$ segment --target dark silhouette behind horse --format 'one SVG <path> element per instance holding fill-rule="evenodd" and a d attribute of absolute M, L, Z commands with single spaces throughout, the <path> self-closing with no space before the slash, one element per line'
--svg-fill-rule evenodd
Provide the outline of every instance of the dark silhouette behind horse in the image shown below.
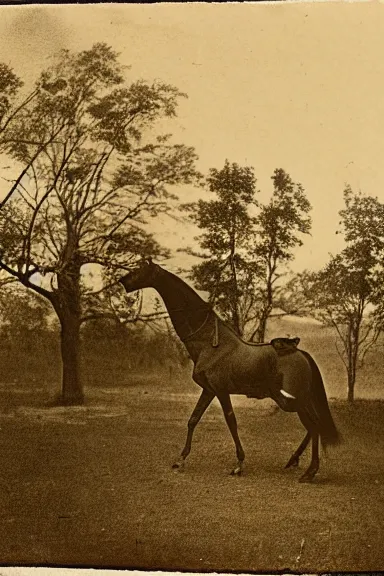
<path fill-rule="evenodd" d="M 144 260 L 131 272 L 119 279 L 127 292 L 150 287 L 154 288 L 162 297 L 176 332 L 185 346 L 194 364 L 193 379 L 203 390 L 189 421 L 186 443 L 179 461 L 174 464 L 174 468 L 182 468 L 190 451 L 194 429 L 213 399 L 217 397 L 223 410 L 225 418 L 235 444 L 238 463 L 231 474 L 241 474 L 245 456 L 237 431 L 237 424 L 230 397 L 231 394 L 239 394 L 254 398 L 272 398 L 283 410 L 297 413 L 308 434 L 286 464 L 286 468 L 297 466 L 301 455 L 312 438 L 312 456 L 310 465 L 299 481 L 311 483 L 319 468 L 319 437 L 324 448 L 339 442 L 340 438 L 330 412 L 322 378 L 318 367 L 313 358 L 306 352 L 297 348 L 299 339 L 278 338 L 267 344 L 256 344 L 245 342 L 226 324 L 216 314 L 210 304 L 206 303 L 194 290 L 178 277 L 155 264 L 150 260 Z"/>

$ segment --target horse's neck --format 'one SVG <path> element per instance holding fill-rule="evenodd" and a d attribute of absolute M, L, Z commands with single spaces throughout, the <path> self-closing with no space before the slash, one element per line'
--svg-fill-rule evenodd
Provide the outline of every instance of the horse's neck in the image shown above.
<path fill-rule="evenodd" d="M 208 309 L 208 304 L 189 286 L 182 280 L 173 274 L 161 268 L 161 273 L 157 276 L 153 287 L 158 291 L 164 302 L 169 313 L 170 311 L 177 309 L 191 309 L 204 308 Z"/>
<path fill-rule="evenodd" d="M 175 329 L 181 339 L 183 339 L 191 334 L 200 327 L 209 310 L 209 305 L 190 287 L 183 281 L 171 273 L 162 269 L 156 278 L 153 286 L 161 296 L 163 300 Z"/>

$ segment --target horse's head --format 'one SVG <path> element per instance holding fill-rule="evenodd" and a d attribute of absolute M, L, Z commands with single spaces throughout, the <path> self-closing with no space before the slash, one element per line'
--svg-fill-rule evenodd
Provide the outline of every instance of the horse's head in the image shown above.
<path fill-rule="evenodd" d="M 126 275 L 122 277 L 119 281 L 124 287 L 128 293 L 137 290 L 144 288 L 151 287 L 153 283 L 153 281 L 159 270 L 159 266 L 153 263 L 151 259 L 142 259 L 138 266 Z"/>

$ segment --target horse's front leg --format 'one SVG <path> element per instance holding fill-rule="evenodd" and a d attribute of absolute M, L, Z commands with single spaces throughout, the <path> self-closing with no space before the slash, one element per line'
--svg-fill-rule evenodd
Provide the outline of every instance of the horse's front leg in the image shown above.
<path fill-rule="evenodd" d="M 229 393 L 221 393 L 218 397 L 220 403 L 224 413 L 225 418 L 233 439 L 235 444 L 237 457 L 238 462 L 236 467 L 232 470 L 231 475 L 240 475 L 242 474 L 245 455 L 238 435 L 236 418 L 233 409 Z"/>
<path fill-rule="evenodd" d="M 172 465 L 173 469 L 183 470 L 185 461 L 191 450 L 192 441 L 193 435 L 195 428 L 198 423 L 215 396 L 215 394 L 203 389 L 200 397 L 196 405 L 188 422 L 188 430 L 186 442 L 185 446 L 181 454 L 181 458 Z"/>

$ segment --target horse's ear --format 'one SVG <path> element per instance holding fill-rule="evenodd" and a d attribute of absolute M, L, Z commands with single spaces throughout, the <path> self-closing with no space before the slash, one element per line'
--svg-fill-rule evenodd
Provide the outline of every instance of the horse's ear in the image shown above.
<path fill-rule="evenodd" d="M 153 257 L 148 257 L 147 260 L 148 263 L 151 264 L 153 263 L 152 258 Z"/>

